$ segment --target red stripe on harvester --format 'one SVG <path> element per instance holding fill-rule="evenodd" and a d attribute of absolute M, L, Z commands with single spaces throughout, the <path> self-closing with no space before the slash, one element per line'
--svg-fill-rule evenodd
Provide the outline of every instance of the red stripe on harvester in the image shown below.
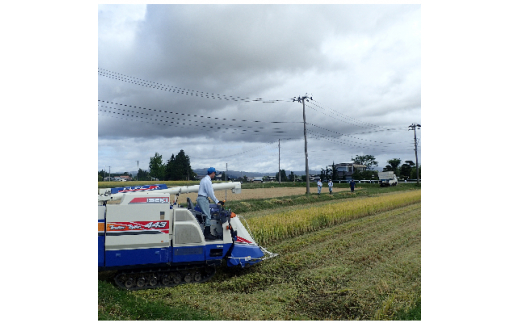
<path fill-rule="evenodd" d="M 240 242 L 244 242 L 249 243 L 251 244 L 252 242 L 245 239 L 241 237 L 237 236 L 237 241 Z"/>

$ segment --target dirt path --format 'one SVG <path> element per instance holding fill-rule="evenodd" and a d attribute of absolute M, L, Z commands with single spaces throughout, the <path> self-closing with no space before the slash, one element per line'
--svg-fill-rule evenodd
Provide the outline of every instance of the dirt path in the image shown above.
<path fill-rule="evenodd" d="M 281 188 L 269 188 L 247 189 L 242 189 L 240 194 L 234 194 L 229 190 L 227 190 L 227 198 L 225 191 L 215 191 L 216 198 L 220 200 L 233 201 L 252 199 L 262 199 L 296 195 L 303 195 L 306 191 L 306 187 L 296 187 L 292 188 L 288 187 L 283 187 Z M 197 193 L 180 194 L 179 199 L 180 203 L 185 203 L 188 197 L 195 203 L 197 197 Z M 333 192 L 347 191 L 351 190 L 348 188 L 333 188 Z M 322 194 L 329 194 L 328 189 L 324 187 L 322 190 Z M 317 194 L 317 188 L 311 188 L 311 194 Z M 170 198 L 174 198 L 173 194 Z"/>

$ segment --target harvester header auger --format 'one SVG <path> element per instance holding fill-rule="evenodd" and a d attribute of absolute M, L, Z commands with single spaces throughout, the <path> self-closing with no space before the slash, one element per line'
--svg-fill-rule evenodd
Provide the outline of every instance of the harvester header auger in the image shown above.
<path fill-rule="evenodd" d="M 221 205 L 210 204 L 211 222 L 210 232 L 213 238 L 208 240 L 204 233 L 204 216 L 199 206 L 194 206 L 191 200 L 187 197 L 187 208 L 179 207 L 178 199 L 181 194 L 198 192 L 199 185 L 168 188 L 165 184 L 122 187 L 108 189 L 100 189 L 98 197 L 98 270 L 118 270 L 115 279 L 118 286 L 131 290 L 170 286 L 187 283 L 208 281 L 216 273 L 216 267 L 225 262 L 228 267 L 237 267 L 245 268 L 277 255 L 256 244 L 249 230 L 245 227 L 237 215 L 229 210 L 225 210 Z M 241 193 L 241 184 L 237 182 L 213 184 L 214 190 L 230 190 L 234 193 Z M 107 203 L 110 201 L 119 201 L 119 203 Z"/>
<path fill-rule="evenodd" d="M 184 186 L 169 188 L 164 184 L 153 184 L 151 185 L 135 186 L 104 189 L 99 189 L 98 201 L 119 200 L 131 193 L 143 193 L 146 195 L 152 195 L 159 191 L 162 193 L 174 194 L 178 196 L 181 194 L 198 192 L 200 185 Z M 214 190 L 230 190 L 234 193 L 241 193 L 241 182 L 228 182 L 224 183 L 212 184 Z"/>

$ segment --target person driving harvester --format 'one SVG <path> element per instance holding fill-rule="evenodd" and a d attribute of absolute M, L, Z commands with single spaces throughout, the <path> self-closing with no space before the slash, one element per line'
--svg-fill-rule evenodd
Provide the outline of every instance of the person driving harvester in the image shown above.
<path fill-rule="evenodd" d="M 209 197 L 217 204 L 224 205 L 224 201 L 219 201 L 215 196 L 211 180 L 215 178 L 216 172 L 215 168 L 211 167 L 207 171 L 208 174 L 200 181 L 199 191 L 198 192 L 197 203 L 200 207 L 204 215 L 206 216 L 204 234 L 206 240 L 214 240 L 217 238 L 210 233 L 210 227 L 211 215 L 209 205 Z"/>

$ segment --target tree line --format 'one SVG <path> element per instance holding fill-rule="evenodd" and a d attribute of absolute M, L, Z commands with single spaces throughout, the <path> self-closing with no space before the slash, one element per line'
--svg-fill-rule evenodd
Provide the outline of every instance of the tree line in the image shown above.
<path fill-rule="evenodd" d="M 150 170 L 149 174 L 150 176 L 159 180 L 171 181 L 186 180 L 197 180 L 197 174 L 192 170 L 189 156 L 181 149 L 177 155 L 172 154 L 168 161 L 164 164 L 162 160 L 162 155 L 156 152 L 154 156 L 150 158 L 149 169 Z"/>
<path fill-rule="evenodd" d="M 192 170 L 189 156 L 181 149 L 177 155 L 172 154 L 170 158 L 164 163 L 160 154 L 156 152 L 154 156 L 150 157 L 149 170 L 139 169 L 135 179 L 143 181 L 158 180 L 172 181 L 187 180 L 197 180 L 197 174 Z M 417 168 L 413 161 L 407 159 L 402 165 L 400 157 L 387 160 L 387 164 L 382 171 L 393 171 L 400 180 L 417 179 Z M 377 171 L 373 170 L 379 163 L 373 155 L 357 156 L 351 160 L 355 164 L 367 166 L 364 171 L 355 168 L 352 177 L 355 180 L 377 180 L 378 176 Z M 348 175 L 340 176 L 336 166 L 333 162 L 330 168 L 321 169 L 320 178 L 323 180 L 345 180 Z M 288 176 L 283 168 L 280 172 L 281 181 L 285 182 L 299 180 L 306 181 L 305 175 L 297 176 L 291 171 Z M 109 175 L 105 170 L 98 171 L 98 181 L 101 181 Z M 275 177 L 277 181 L 280 173 L 277 172 Z M 227 177 L 222 172 L 222 179 Z M 244 176 L 243 180 L 247 182 L 247 177 Z M 421 167 L 419 166 L 419 176 L 421 173 Z M 122 175 L 131 175 L 126 172 Z M 111 174 L 111 176 L 117 176 L 117 174 Z M 269 179 L 265 175 L 264 180 Z"/>
<path fill-rule="evenodd" d="M 197 174 L 192 170 L 189 156 L 181 149 L 177 155 L 173 154 L 164 164 L 160 154 L 156 152 L 154 156 L 150 158 L 149 167 L 149 171 L 139 168 L 136 178 L 136 180 L 142 181 L 161 180 L 168 181 L 191 180 L 197 180 Z M 98 181 L 101 181 L 110 175 L 104 170 L 98 171 Z M 132 176 L 125 171 L 124 175 Z M 111 177 L 118 176 L 114 172 Z"/>
<path fill-rule="evenodd" d="M 404 164 L 401 165 L 401 158 L 394 158 L 387 161 L 387 165 L 383 168 L 383 172 L 388 171 L 392 171 L 396 174 L 397 178 L 406 180 L 411 179 L 417 179 L 417 170 L 416 166 L 414 162 L 410 160 L 406 160 Z M 366 166 L 366 170 L 362 171 L 356 170 L 352 176 L 356 180 L 372 180 L 378 178 L 377 171 L 373 171 L 374 167 L 378 166 L 378 163 L 373 155 L 368 155 L 360 156 L 356 155 L 356 157 L 352 159 L 353 163 Z M 421 168 L 419 165 L 419 177 L 421 173 Z"/>

